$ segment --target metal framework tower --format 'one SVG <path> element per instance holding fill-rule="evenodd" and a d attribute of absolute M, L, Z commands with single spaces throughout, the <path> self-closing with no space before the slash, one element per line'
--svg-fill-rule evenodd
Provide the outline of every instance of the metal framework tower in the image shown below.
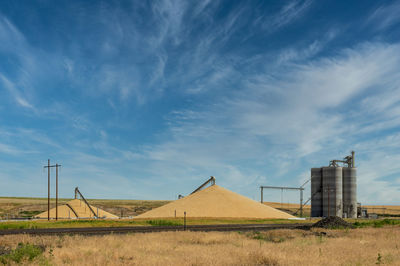
<path fill-rule="evenodd" d="M 308 182 L 307 180 L 307 182 L 303 184 L 304 185 L 300 187 L 293 187 L 275 186 L 260 186 L 261 198 L 261 203 L 263 203 L 263 190 L 266 189 L 270 189 L 281 190 L 283 194 L 284 189 L 285 190 L 296 190 L 300 191 L 300 215 L 302 218 L 303 214 L 303 194 L 304 188 L 302 187 Z"/>

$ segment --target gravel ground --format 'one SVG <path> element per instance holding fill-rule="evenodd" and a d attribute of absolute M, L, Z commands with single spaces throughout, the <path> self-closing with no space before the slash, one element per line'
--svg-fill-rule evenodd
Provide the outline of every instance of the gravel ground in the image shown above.
<path fill-rule="evenodd" d="M 323 228 L 329 229 L 334 228 L 352 228 L 353 226 L 352 224 L 348 223 L 341 218 L 339 217 L 334 216 L 330 216 L 323 219 L 314 224 L 312 227 Z"/>

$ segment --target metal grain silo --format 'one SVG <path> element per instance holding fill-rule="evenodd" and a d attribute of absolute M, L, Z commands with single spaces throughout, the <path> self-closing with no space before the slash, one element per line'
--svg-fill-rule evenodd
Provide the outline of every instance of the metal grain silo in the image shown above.
<path fill-rule="evenodd" d="M 322 167 L 322 181 L 323 187 L 322 191 L 323 199 L 323 217 L 333 216 L 337 216 L 342 217 L 342 211 L 343 207 L 342 198 L 342 167 Z"/>
<path fill-rule="evenodd" d="M 343 215 L 344 217 L 353 218 L 357 218 L 357 185 L 356 181 L 357 177 L 357 168 L 351 167 L 343 167 Z"/>
<path fill-rule="evenodd" d="M 311 217 L 322 217 L 323 215 L 322 194 L 322 168 L 311 168 Z"/>

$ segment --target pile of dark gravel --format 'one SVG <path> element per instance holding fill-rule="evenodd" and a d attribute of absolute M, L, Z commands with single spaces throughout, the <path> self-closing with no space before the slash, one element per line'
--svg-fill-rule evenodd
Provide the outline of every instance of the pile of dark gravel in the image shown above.
<path fill-rule="evenodd" d="M 348 223 L 341 218 L 336 216 L 331 216 L 323 219 L 312 225 L 312 227 L 323 228 L 329 229 L 336 228 L 352 228 L 353 226 L 352 224 Z"/>

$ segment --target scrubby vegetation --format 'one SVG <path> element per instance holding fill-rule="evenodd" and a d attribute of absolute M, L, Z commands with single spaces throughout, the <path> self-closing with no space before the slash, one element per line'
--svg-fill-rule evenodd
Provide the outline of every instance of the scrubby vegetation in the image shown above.
<path fill-rule="evenodd" d="M 179 221 L 167 220 L 148 220 L 147 223 L 153 226 L 176 226 L 183 225 L 183 223 Z"/>
<path fill-rule="evenodd" d="M 0 253 L 0 263 L 7 265 L 11 263 L 11 262 L 20 263 L 24 261 L 32 261 L 43 253 L 45 249 L 44 246 L 31 244 L 27 243 L 26 244 L 22 243 L 18 243 L 17 247 L 14 249 L 7 249 L 3 247 L 1 248 Z"/>
<path fill-rule="evenodd" d="M 392 219 L 385 219 L 381 220 L 368 220 L 356 221 L 353 225 L 358 228 L 371 227 L 379 228 L 384 226 L 387 225 L 400 225 L 400 220 Z"/>

